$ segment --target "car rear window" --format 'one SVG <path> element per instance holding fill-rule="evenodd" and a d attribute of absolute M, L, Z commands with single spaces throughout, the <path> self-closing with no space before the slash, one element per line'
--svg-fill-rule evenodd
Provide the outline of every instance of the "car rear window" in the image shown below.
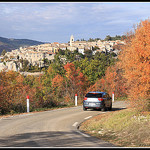
<path fill-rule="evenodd" d="M 102 93 L 87 93 L 85 97 L 96 98 L 101 98 L 102 97 Z"/>

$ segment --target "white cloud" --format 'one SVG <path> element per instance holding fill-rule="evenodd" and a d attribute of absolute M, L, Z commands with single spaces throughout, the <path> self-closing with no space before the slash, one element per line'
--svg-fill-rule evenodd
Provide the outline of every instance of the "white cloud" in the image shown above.
<path fill-rule="evenodd" d="M 117 27 L 120 32 L 125 31 L 135 23 L 139 22 L 142 19 L 147 19 L 150 15 L 149 11 L 150 9 L 150 3 L 145 3 L 147 4 L 141 3 L 119 3 L 115 2 L 115 3 L 96 2 L 86 3 L 82 2 L 78 3 L 60 3 L 62 2 L 56 3 L 20 3 L 14 2 L 16 3 L 0 3 L 0 21 L 1 19 L 0 26 L 1 26 L 0 31 L 1 34 L 7 31 L 15 36 L 16 33 L 22 33 L 22 36 L 32 33 L 32 35 L 40 35 L 41 33 L 41 38 L 46 36 L 46 32 L 50 37 L 50 33 L 55 33 L 55 37 L 58 33 L 63 39 L 63 35 L 72 34 L 72 33 L 79 35 L 95 35 L 100 32 L 105 34 L 108 31 L 118 32 Z M 85 37 L 80 37 L 83 38 Z"/>

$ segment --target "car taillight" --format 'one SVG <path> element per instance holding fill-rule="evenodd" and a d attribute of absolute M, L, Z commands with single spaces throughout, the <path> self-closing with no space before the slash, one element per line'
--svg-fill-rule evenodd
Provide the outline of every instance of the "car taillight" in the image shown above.
<path fill-rule="evenodd" d="M 84 100 L 87 100 L 87 97 L 84 97 Z"/>
<path fill-rule="evenodd" d="M 99 101 L 103 101 L 103 98 L 98 98 Z"/>

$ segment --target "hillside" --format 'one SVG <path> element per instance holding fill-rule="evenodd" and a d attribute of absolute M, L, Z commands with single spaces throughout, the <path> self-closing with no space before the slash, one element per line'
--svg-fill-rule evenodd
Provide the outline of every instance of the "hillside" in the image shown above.
<path fill-rule="evenodd" d="M 28 46 L 35 45 L 44 44 L 44 42 L 34 41 L 36 40 L 22 39 L 12 39 L 1 37 L 0 38 L 0 55 L 1 53 L 5 48 L 6 51 L 10 51 L 14 49 L 16 49 L 20 47 Z"/>

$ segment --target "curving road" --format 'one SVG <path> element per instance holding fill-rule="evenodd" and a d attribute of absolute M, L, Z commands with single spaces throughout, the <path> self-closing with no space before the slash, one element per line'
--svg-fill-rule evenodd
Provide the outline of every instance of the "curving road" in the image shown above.
<path fill-rule="evenodd" d="M 104 112 L 98 111 L 89 110 L 87 111 L 83 111 L 82 106 L 77 106 L 79 107 L 65 108 L 42 112 L 25 114 L 2 118 L 0 120 L 0 147 L 116 147 L 116 146 L 112 144 L 90 136 L 81 132 L 77 129 L 80 123 L 87 119 L 91 118 L 91 117 L 102 113 Z M 112 111 L 114 111 L 126 107 L 126 104 L 122 102 L 114 102 Z"/>

